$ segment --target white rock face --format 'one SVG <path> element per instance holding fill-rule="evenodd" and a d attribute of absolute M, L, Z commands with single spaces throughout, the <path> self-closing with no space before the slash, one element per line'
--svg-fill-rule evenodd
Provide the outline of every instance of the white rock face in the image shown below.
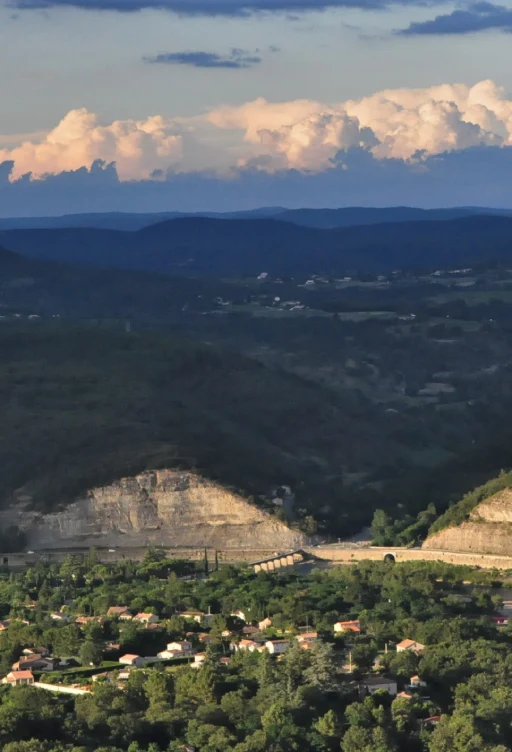
<path fill-rule="evenodd" d="M 49 514 L 29 512 L 25 503 L 0 513 L 0 525 L 16 524 L 27 533 L 30 548 L 60 548 L 70 546 L 117 546 L 126 547 L 153 544 L 184 546 L 207 546 L 219 548 L 292 548 L 305 544 L 304 536 L 290 529 L 280 521 L 218 485 L 190 472 L 167 470 L 158 470 L 123 479 L 109 486 L 94 488 L 61 511 Z"/>

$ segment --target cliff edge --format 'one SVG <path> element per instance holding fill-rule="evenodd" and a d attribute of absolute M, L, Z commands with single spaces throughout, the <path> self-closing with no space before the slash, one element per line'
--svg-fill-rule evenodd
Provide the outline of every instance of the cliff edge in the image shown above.
<path fill-rule="evenodd" d="M 457 552 L 472 552 L 486 554 L 501 554 L 512 555 L 512 488 L 506 488 L 479 503 L 470 513 L 468 519 L 457 525 L 448 526 L 428 537 L 421 548 L 428 549 L 447 550 Z"/>
<path fill-rule="evenodd" d="M 304 535 L 290 529 L 281 521 L 219 485 L 191 472 L 162 469 L 143 473 L 132 477 L 124 478 L 110 485 L 92 489 L 60 511 L 46 514 L 30 510 L 28 501 L 0 512 L 0 526 L 16 525 L 27 534 L 29 548 L 58 548 L 78 546 L 108 546 L 125 547 L 153 545 L 229 548 L 266 548 L 289 549 L 305 544 Z"/>

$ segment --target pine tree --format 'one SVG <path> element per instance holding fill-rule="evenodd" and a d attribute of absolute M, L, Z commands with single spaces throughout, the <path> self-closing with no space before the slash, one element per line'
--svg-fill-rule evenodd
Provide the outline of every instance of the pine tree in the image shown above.
<path fill-rule="evenodd" d="M 317 641 L 309 652 L 310 662 L 310 666 L 304 671 L 304 676 L 308 684 L 318 687 L 323 692 L 336 690 L 339 685 L 338 670 L 336 664 L 334 653 L 334 649 L 332 645 L 321 641 Z"/>
<path fill-rule="evenodd" d="M 204 566 L 205 574 L 208 575 L 209 573 L 209 565 L 207 552 L 207 548 L 205 546 L 204 553 Z"/>

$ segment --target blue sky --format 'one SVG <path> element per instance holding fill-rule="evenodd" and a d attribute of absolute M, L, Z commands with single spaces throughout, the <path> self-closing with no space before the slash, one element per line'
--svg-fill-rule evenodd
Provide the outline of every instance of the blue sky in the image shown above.
<path fill-rule="evenodd" d="M 142 4 L 160 6 L 122 13 L 140 0 L 0 0 L 0 100 L 0 162 L 13 159 L 20 167 L 11 173 L 11 180 L 29 171 L 40 180 L 44 174 L 89 167 L 96 158 L 119 162 L 128 149 L 111 145 L 112 131 L 100 130 L 116 121 L 125 121 L 124 130 L 157 114 L 165 122 L 157 139 L 166 138 L 165 148 L 151 143 L 161 158 L 132 155 L 137 134 L 130 140 L 128 162 L 121 179 L 146 179 L 156 169 L 160 180 L 168 168 L 182 172 L 253 167 L 269 172 L 285 169 L 325 171 L 337 152 L 324 149 L 332 139 L 322 121 L 322 154 L 318 156 L 318 123 L 324 112 L 345 110 L 346 100 L 358 100 L 389 89 L 426 90 L 441 84 L 473 84 L 490 78 L 503 88 L 500 97 L 508 106 L 512 84 L 512 69 L 504 64 L 510 58 L 512 3 L 405 3 L 388 5 L 384 0 L 347 0 L 348 7 L 328 7 L 321 12 L 309 11 L 311 5 L 318 7 L 322 0 L 153 0 L 141 0 Z M 227 106 L 236 108 L 260 98 L 273 102 L 288 103 L 298 99 L 322 104 L 314 112 L 315 141 L 306 158 L 291 156 L 288 128 L 298 125 L 300 118 L 258 117 L 258 137 L 249 137 L 251 123 L 237 115 L 220 126 L 216 112 Z M 509 147 L 502 120 L 496 127 L 466 114 L 467 106 L 456 102 L 463 119 L 478 123 L 479 134 L 440 135 L 419 138 L 417 148 L 437 154 L 448 148 L 473 148 L 479 145 Z M 388 138 L 368 114 L 348 113 L 359 121 L 357 137 L 340 136 L 339 121 L 335 125 L 338 148 L 366 147 L 378 158 L 411 158 L 413 148 L 378 146 Z M 95 115 L 94 125 L 80 123 L 70 156 L 68 120 L 63 145 L 50 158 L 36 148 L 68 113 L 76 110 Z M 490 108 L 493 118 L 498 110 L 504 123 L 509 116 L 500 103 Z M 154 124 L 143 127 L 142 141 L 155 131 Z M 342 6 L 346 0 L 326 0 L 325 6 Z M 429 128 L 438 116 L 429 114 Z M 19 152 L 19 145 L 28 142 L 30 146 Z M 361 132 L 370 128 L 371 138 Z M 97 148 L 98 138 L 105 147 Z"/>

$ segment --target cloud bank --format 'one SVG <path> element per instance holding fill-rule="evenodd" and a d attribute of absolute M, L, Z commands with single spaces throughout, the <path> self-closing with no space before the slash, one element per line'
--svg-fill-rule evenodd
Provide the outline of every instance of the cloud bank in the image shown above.
<path fill-rule="evenodd" d="M 403 36 L 428 35 L 461 35 L 494 29 L 501 30 L 508 33 L 512 33 L 512 9 L 487 2 L 479 2 L 464 10 L 456 10 L 449 14 L 439 15 L 428 21 L 411 23 L 406 29 L 398 30 L 397 34 Z"/>
<path fill-rule="evenodd" d="M 385 90 L 366 98 L 331 104 L 308 100 L 273 103 L 260 99 L 238 106 L 223 106 L 195 118 L 166 118 L 158 114 L 143 120 L 124 120 L 102 125 L 98 117 L 84 109 L 70 111 L 53 130 L 38 139 L 28 140 L 0 149 L 0 162 L 12 162 L 10 182 L 29 174 L 32 181 L 65 172 L 88 170 L 98 161 L 116 165 L 116 180 L 125 181 L 156 179 L 163 180 L 175 174 L 216 172 L 223 179 L 232 179 L 234 174 L 246 170 L 277 175 L 283 171 L 294 170 L 304 174 L 319 173 L 344 165 L 344 155 L 351 150 L 367 153 L 376 165 L 387 160 L 401 160 L 411 169 L 427 169 L 428 157 L 480 147 L 512 147 L 512 102 L 493 81 L 484 81 L 475 85 L 447 84 L 424 89 Z"/>
<path fill-rule="evenodd" d="M 512 173 L 512 147 L 474 147 L 469 149 L 428 157 L 422 162 L 421 169 L 403 160 L 389 158 L 377 159 L 370 152 L 357 148 L 349 149 L 327 170 L 315 174 L 286 169 L 272 174 L 247 167 L 226 177 L 204 172 L 170 174 L 163 180 L 119 181 L 114 165 L 95 163 L 90 170 L 83 168 L 35 181 L 28 176 L 14 182 L 8 181 L 12 163 L 0 164 L 0 211 L 3 216 L 39 216 L 69 213 L 118 211 L 153 212 L 173 210 L 188 211 L 217 211 L 254 208 L 259 206 L 312 207 L 415 205 L 426 208 L 440 206 L 468 205 L 512 208 L 510 177 Z"/>
<path fill-rule="evenodd" d="M 345 8 L 359 8 L 365 10 L 372 10 L 385 8 L 395 4 L 409 6 L 413 5 L 420 6 L 424 5 L 423 0 L 7 0 L 6 4 L 15 10 L 48 9 L 63 7 L 73 7 L 85 10 L 125 12 L 134 12 L 146 9 L 166 10 L 184 16 L 229 16 L 242 17 L 260 13 L 297 13 Z"/>
<path fill-rule="evenodd" d="M 152 64 L 185 65 L 198 68 L 243 69 L 254 67 L 262 62 L 262 58 L 258 55 L 239 48 L 234 48 L 226 55 L 222 55 L 204 51 L 187 51 L 171 53 L 161 53 L 153 57 L 149 56 L 144 58 L 145 62 Z"/>

